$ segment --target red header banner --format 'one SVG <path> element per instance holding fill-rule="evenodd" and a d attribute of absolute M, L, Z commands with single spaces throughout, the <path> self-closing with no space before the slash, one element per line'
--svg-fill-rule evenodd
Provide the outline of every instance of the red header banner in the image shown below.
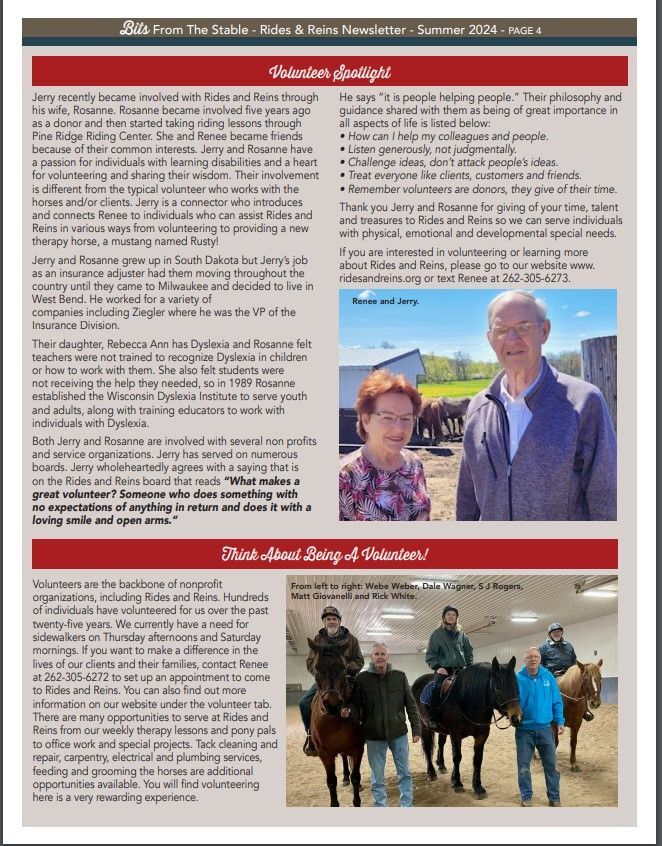
<path fill-rule="evenodd" d="M 124 87 L 167 86 L 377 86 L 566 86 L 628 86 L 628 60 L 626 56 L 272 56 L 32 56 L 32 86 L 120 86 Z"/>
<path fill-rule="evenodd" d="M 410 569 L 433 570 L 443 569 L 498 570 L 574 570 L 582 572 L 598 569 L 618 569 L 618 541 L 614 539 L 453 539 L 442 540 L 316 539 L 135 539 L 77 540 L 45 539 L 32 541 L 32 568 L 41 570 L 60 569 L 118 570 L 141 569 L 272 569 L 276 570 L 339 569 Z"/>

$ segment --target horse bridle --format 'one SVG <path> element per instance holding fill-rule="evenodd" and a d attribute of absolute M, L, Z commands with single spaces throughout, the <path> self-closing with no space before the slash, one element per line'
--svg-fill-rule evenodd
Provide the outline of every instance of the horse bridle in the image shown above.
<path fill-rule="evenodd" d="M 334 688 L 330 688 L 322 693 L 318 687 L 318 691 L 320 702 L 320 709 L 323 714 L 329 715 L 324 702 L 324 697 L 328 694 L 335 693 L 340 698 L 341 702 L 340 708 L 344 708 L 347 707 L 346 699 L 342 692 Z M 347 679 L 344 684 L 348 687 Z"/>
<path fill-rule="evenodd" d="M 593 683 L 593 678 L 587 666 L 582 676 L 581 681 L 581 696 L 576 698 L 568 695 L 561 692 L 561 696 L 566 699 L 573 702 L 579 702 L 583 699 L 585 702 L 585 708 L 589 713 L 593 713 L 591 709 L 589 700 L 592 694 L 599 695 L 599 692 L 596 688 L 593 692 L 586 693 L 585 684 L 589 679 Z"/>
<path fill-rule="evenodd" d="M 513 727 L 510 718 L 507 714 L 501 713 L 499 717 L 495 717 L 494 712 L 495 708 L 502 711 L 507 704 L 518 701 L 518 697 L 514 697 L 499 703 L 497 699 L 497 692 L 495 688 L 493 678 L 490 676 L 490 690 L 496 703 L 492 708 L 492 717 L 489 722 L 485 723 L 480 722 L 476 722 L 467 717 L 459 706 L 457 707 L 463 719 L 475 726 L 483 727 L 493 725 L 500 730 L 506 730 L 510 727 Z M 500 726 L 499 722 L 504 719 L 508 720 L 508 726 Z"/>

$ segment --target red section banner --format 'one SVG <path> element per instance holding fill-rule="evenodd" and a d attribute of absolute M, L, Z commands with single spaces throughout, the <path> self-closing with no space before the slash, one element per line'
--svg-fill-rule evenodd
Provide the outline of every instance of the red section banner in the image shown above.
<path fill-rule="evenodd" d="M 32 86 L 141 86 L 334 86 L 511 86 L 628 86 L 628 56 L 258 56 L 32 56 Z M 573 102 L 571 94 L 566 102 Z"/>
<path fill-rule="evenodd" d="M 618 541 L 614 539 L 434 539 L 430 540 L 314 539 L 167 539 L 77 540 L 46 539 L 32 541 L 32 569 L 138 570 L 143 569 L 272 569 L 276 570 L 323 569 L 411 569 L 434 570 L 440 569 L 503 570 L 575 570 L 583 572 L 596 569 L 618 569 Z"/>

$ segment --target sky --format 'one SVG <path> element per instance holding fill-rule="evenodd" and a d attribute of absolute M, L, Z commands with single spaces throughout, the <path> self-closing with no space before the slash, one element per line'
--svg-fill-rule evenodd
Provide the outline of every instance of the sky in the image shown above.
<path fill-rule="evenodd" d="M 417 348 L 422 352 L 451 357 L 458 349 L 467 353 L 476 361 L 496 361 L 495 356 L 486 338 L 486 312 L 488 303 L 501 289 L 422 290 L 412 289 L 358 289 L 340 291 L 340 347 L 379 347 L 385 340 L 396 347 Z M 548 289 L 532 292 L 547 304 L 551 333 L 542 351 L 552 353 L 580 349 L 580 340 L 616 334 L 616 289 Z M 378 304 L 353 304 L 353 298 L 376 299 Z M 396 304 L 379 304 L 380 300 L 394 299 Z M 417 301 L 416 305 L 402 303 L 398 305 L 399 300 Z"/>

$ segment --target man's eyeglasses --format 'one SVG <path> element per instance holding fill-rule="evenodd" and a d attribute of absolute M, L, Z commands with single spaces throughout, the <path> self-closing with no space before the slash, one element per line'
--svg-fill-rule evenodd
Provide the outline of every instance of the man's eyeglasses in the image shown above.
<path fill-rule="evenodd" d="M 371 413 L 378 417 L 381 423 L 386 426 L 390 426 L 395 425 L 398 421 L 404 428 L 413 427 L 415 420 L 415 415 L 405 415 L 399 416 L 386 412 L 375 411 Z"/>
<path fill-rule="evenodd" d="M 533 332 L 534 328 L 542 323 L 542 321 L 526 321 L 510 326 L 492 326 L 490 330 L 492 337 L 496 340 L 503 340 L 509 334 L 512 329 L 519 337 L 524 337 L 529 335 Z"/>

